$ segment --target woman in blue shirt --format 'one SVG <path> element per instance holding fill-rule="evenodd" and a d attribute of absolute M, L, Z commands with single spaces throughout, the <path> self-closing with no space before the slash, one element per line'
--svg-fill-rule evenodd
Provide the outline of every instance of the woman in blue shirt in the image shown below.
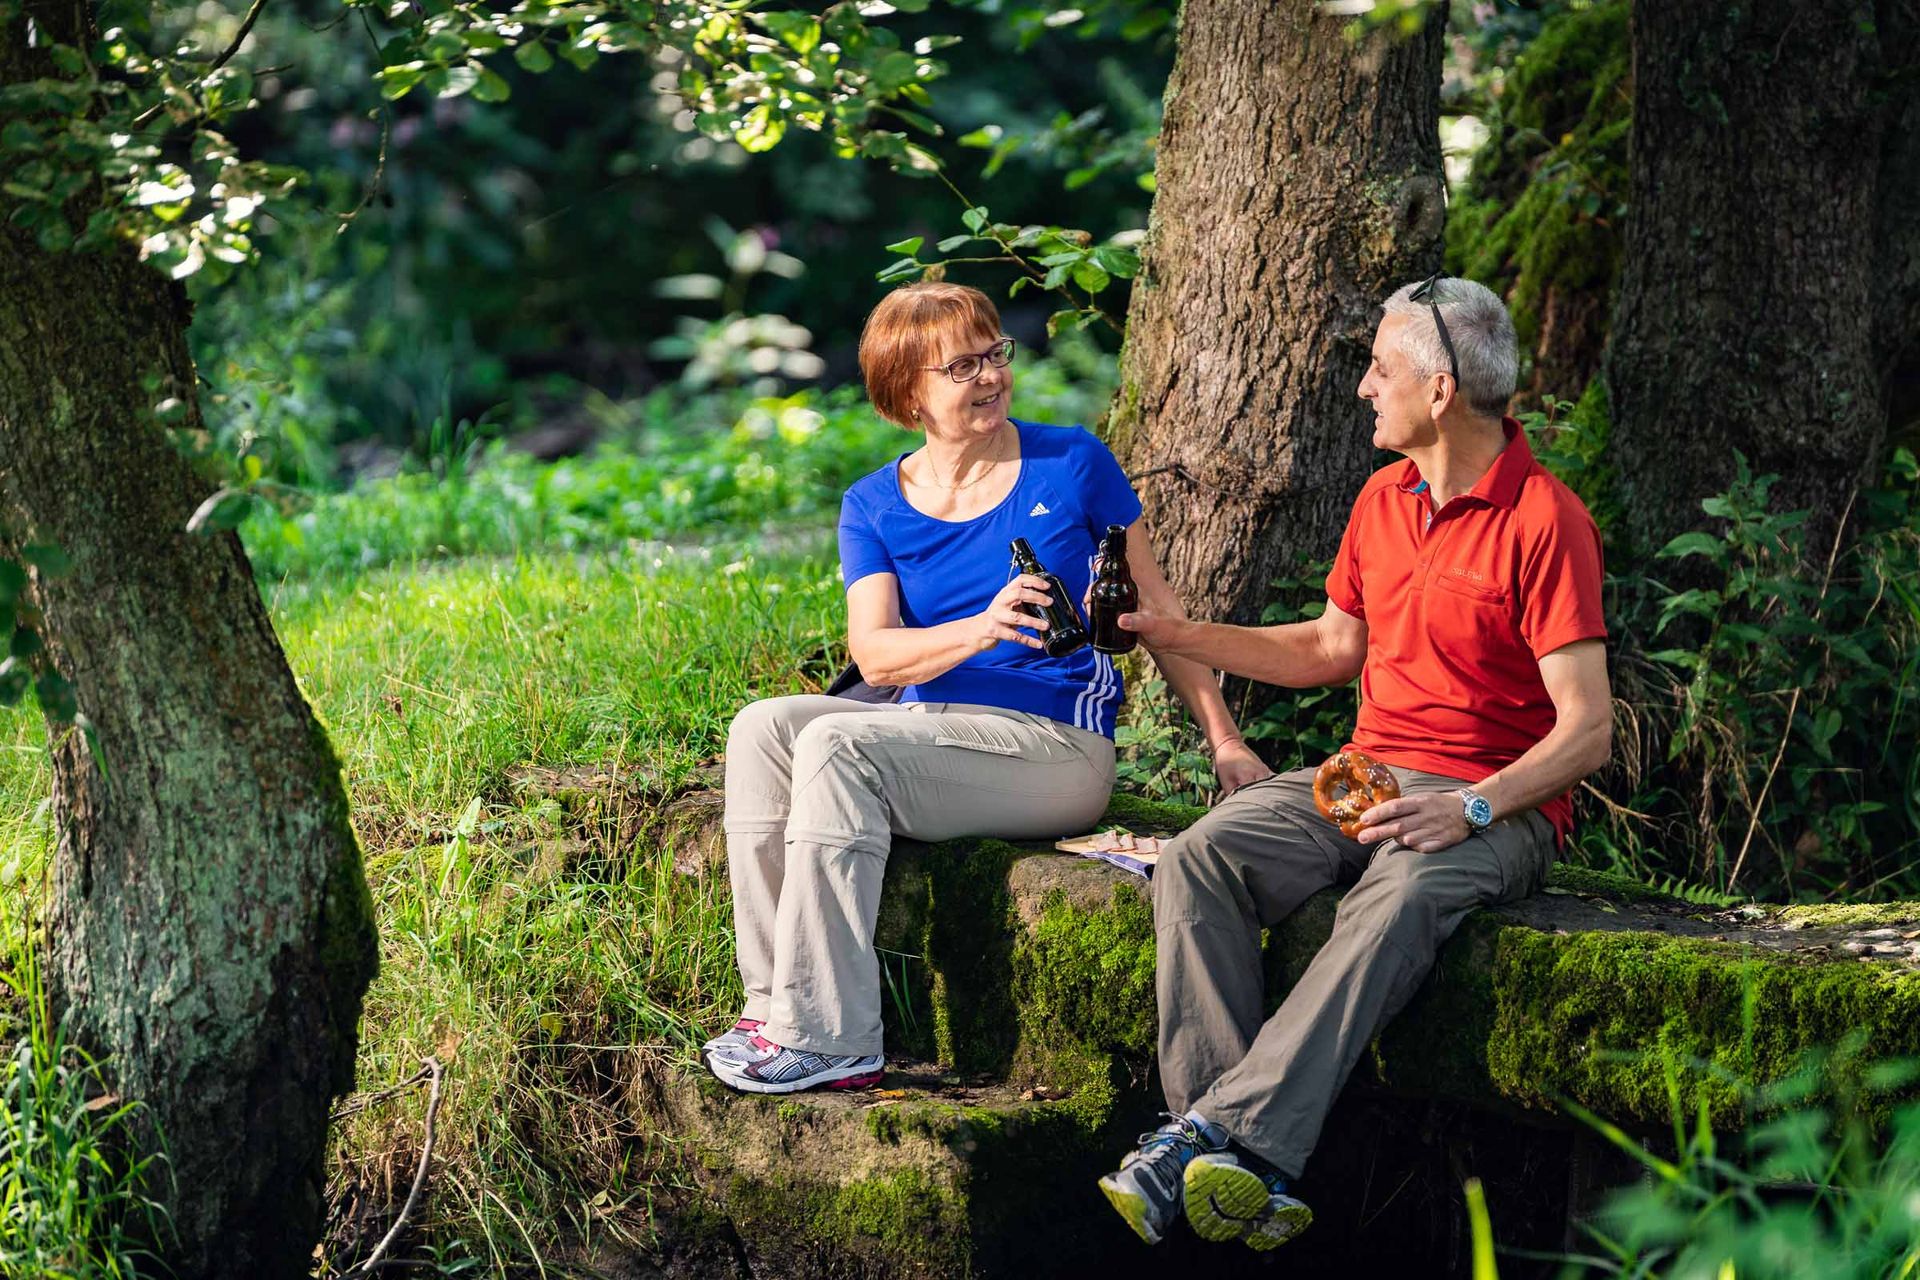
<path fill-rule="evenodd" d="M 746 1007 L 734 1028 L 705 1045 L 709 1064 L 721 1081 L 750 1093 L 871 1086 L 883 1073 L 879 970 L 871 936 L 892 834 L 937 841 L 958 836 L 1037 837 L 1088 828 L 1104 810 L 1114 782 L 1113 727 L 1124 689 L 1111 659 L 1087 647 L 1049 659 L 1022 603 L 1047 603 L 1045 580 L 1016 572 L 1008 544 L 1022 537 L 1079 602 L 1090 581 L 1100 534 L 1121 524 L 1144 610 L 1184 616 L 1154 559 L 1138 501 L 1113 455 L 1089 432 L 1010 419 L 1013 345 L 986 295 L 965 286 L 925 282 L 896 289 L 869 316 L 859 352 L 870 400 L 883 417 L 925 435 L 924 445 L 855 483 L 844 497 L 839 535 L 852 656 L 869 683 L 902 687 L 899 703 L 874 705 L 812 694 L 756 701 L 736 716 L 727 743 L 725 828 Z M 1162 673 L 1207 735 L 1223 791 L 1269 773 L 1240 737 L 1210 671 L 1181 659 L 1155 655 Z"/>

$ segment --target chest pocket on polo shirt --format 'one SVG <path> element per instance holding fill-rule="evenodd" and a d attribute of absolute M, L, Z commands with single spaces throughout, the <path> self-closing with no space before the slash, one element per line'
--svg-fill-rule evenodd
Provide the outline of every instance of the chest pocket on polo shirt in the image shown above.
<path fill-rule="evenodd" d="M 1429 625 L 1436 635 L 1482 645 L 1515 643 L 1518 635 L 1517 622 L 1512 610 L 1510 590 L 1504 585 L 1488 581 L 1475 581 L 1466 577 L 1442 572 L 1430 578 L 1426 602 Z"/>

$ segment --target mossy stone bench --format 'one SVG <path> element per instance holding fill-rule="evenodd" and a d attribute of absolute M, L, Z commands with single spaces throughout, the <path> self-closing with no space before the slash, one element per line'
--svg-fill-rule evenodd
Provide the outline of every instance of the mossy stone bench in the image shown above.
<path fill-rule="evenodd" d="M 653 1104 L 684 1142 L 701 1181 L 767 1275 L 1071 1274 L 1147 1258 L 1090 1186 L 1158 1107 L 1150 1060 L 1155 1040 L 1154 950 L 1148 882 L 1104 863 L 1001 840 L 964 840 L 933 846 L 898 839 L 889 864 L 878 933 L 892 993 L 886 1016 L 891 1075 L 878 1094 L 741 1098 L 694 1070 L 664 1072 L 653 1084 Z M 1603 874 L 1560 866 L 1540 896 L 1473 914 L 1441 952 L 1435 972 L 1358 1068 L 1347 1097 L 1394 1096 L 1554 1123 L 1561 1098 L 1627 1124 L 1652 1129 L 1669 1121 L 1668 1062 L 1689 1115 L 1701 1104 L 1718 1125 L 1737 1125 L 1743 1102 L 1726 1077 L 1769 1079 L 1791 1068 L 1804 1050 L 1861 1034 L 1874 1055 L 1920 1054 L 1920 940 L 1920 905 L 1703 908 Z M 1268 933 L 1268 998 L 1276 1006 L 1331 931 L 1339 894 L 1327 890 Z M 674 801 L 664 828 L 686 873 L 725 878 L 717 794 L 702 791 Z M 1315 1166 L 1349 1166 L 1357 1144 L 1382 1142 L 1379 1116 L 1345 1102 L 1327 1128 Z M 1117 797 L 1107 820 L 1171 834 L 1202 811 Z M 1247 1251 L 1207 1251 L 1207 1266 L 1261 1267 Z M 1554 1158 L 1508 1146 L 1503 1163 Z M 1518 1169 L 1517 1196 L 1539 1170 Z M 1290 1274 L 1309 1256 L 1289 1246 Z"/>

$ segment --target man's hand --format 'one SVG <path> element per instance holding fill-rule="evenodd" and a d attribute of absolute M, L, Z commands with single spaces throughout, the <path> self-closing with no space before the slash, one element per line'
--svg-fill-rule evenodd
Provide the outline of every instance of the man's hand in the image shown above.
<path fill-rule="evenodd" d="M 1236 737 L 1221 744 L 1214 754 L 1213 765 L 1219 787 L 1223 795 L 1232 793 L 1240 787 L 1272 776 L 1272 771 L 1247 745 L 1244 740 Z"/>
<path fill-rule="evenodd" d="M 1138 634 L 1142 642 L 1151 650 L 1157 650 L 1171 646 L 1179 632 L 1187 624 L 1185 620 L 1142 611 L 1120 614 L 1117 621 L 1121 629 Z"/>
<path fill-rule="evenodd" d="M 1361 815 L 1362 828 L 1356 838 L 1365 845 L 1396 838 L 1409 848 L 1422 853 L 1438 852 L 1466 839 L 1471 832 L 1465 818 L 1462 801 L 1458 792 L 1425 793 L 1388 800 L 1370 808 Z"/>

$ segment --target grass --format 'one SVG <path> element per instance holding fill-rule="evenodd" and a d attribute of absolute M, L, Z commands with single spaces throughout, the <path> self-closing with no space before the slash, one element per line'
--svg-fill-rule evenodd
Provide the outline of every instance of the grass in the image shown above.
<path fill-rule="evenodd" d="M 580 827 L 552 797 L 514 791 L 509 773 L 524 766 L 612 765 L 661 793 L 690 784 L 721 749 L 730 716 L 750 698 L 818 686 L 842 629 L 837 572 L 820 554 L 730 561 L 690 551 L 637 560 L 617 555 L 462 562 L 284 584 L 272 598 L 273 615 L 293 668 L 340 750 L 351 785 L 383 941 L 383 970 L 367 996 L 358 1077 L 363 1090 L 403 1081 L 429 1052 L 449 1063 L 430 1231 L 466 1242 L 442 1266 L 478 1261 L 489 1271 L 546 1250 L 557 1227 L 641 1237 L 660 1159 L 622 1101 L 648 1060 L 683 1056 L 703 1027 L 732 1017 L 739 999 L 724 886 L 673 872 L 673 850 L 644 837 L 624 848 L 614 827 Z M 417 1151 L 425 1097 L 413 1095 L 343 1122 L 334 1159 L 336 1200 L 396 1204 Z M 10 869 L 10 902 L 30 902 L 50 851 L 46 813 L 32 816 L 48 784 L 37 714 L 6 717 L 0 864 Z"/>

